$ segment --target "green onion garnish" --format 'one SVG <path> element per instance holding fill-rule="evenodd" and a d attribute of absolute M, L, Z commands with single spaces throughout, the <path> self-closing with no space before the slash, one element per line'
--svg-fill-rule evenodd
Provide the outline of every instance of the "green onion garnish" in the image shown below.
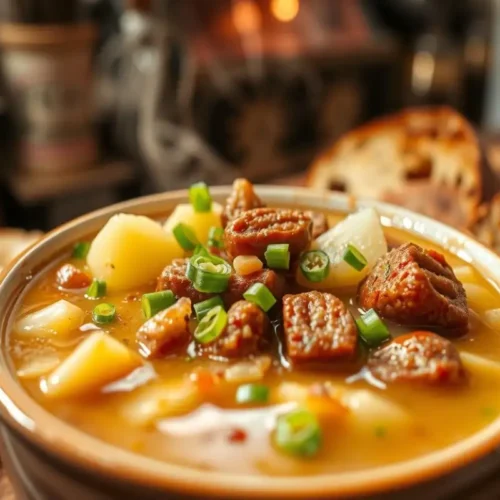
<path fill-rule="evenodd" d="M 101 303 L 94 308 L 92 315 L 93 321 L 98 324 L 104 324 L 111 323 L 115 319 L 116 315 L 116 309 L 114 305 L 109 303 Z"/>
<path fill-rule="evenodd" d="M 175 303 L 176 299 L 173 292 L 169 290 L 165 290 L 163 291 L 154 292 L 143 294 L 141 300 L 142 310 L 144 315 L 146 319 L 149 319 L 155 315 L 159 312 L 171 306 Z"/>
<path fill-rule="evenodd" d="M 173 229 L 172 231 L 177 241 L 182 248 L 187 251 L 193 250 L 199 243 L 193 230 L 191 227 L 183 223 L 178 223 Z"/>
<path fill-rule="evenodd" d="M 254 303 L 257 305 L 265 312 L 269 311 L 274 304 L 276 303 L 276 299 L 272 293 L 264 284 L 260 283 L 255 283 L 247 289 L 243 296 L 247 301 Z"/>
<path fill-rule="evenodd" d="M 79 242 L 74 245 L 74 246 L 72 254 L 72 257 L 76 259 L 80 259 L 82 260 L 86 258 L 88 253 L 90 249 L 91 243 L 89 242 Z"/>
<path fill-rule="evenodd" d="M 289 244 L 272 244 L 268 245 L 264 255 L 266 260 L 267 266 L 272 269 L 289 269 L 290 259 Z"/>
<path fill-rule="evenodd" d="M 237 403 L 241 404 L 256 403 L 264 403 L 268 401 L 269 397 L 269 387 L 265 385 L 261 384 L 246 384 L 238 387 L 236 394 L 236 399 Z"/>
<path fill-rule="evenodd" d="M 193 335 L 196 340 L 200 343 L 206 344 L 211 342 L 221 335 L 225 328 L 227 323 L 227 314 L 222 306 L 216 306 L 205 314 L 203 318 L 199 323 Z"/>
<path fill-rule="evenodd" d="M 349 243 L 343 255 L 343 260 L 356 270 L 359 271 L 363 270 L 367 264 L 367 260 L 361 252 L 353 245 Z"/>
<path fill-rule="evenodd" d="M 195 212 L 210 212 L 212 208 L 212 199 L 209 190 L 208 186 L 203 182 L 199 182 L 192 185 L 189 190 L 189 198 Z"/>
<path fill-rule="evenodd" d="M 324 251 L 318 250 L 313 250 L 304 253 L 300 259 L 300 268 L 302 273 L 307 280 L 311 282 L 321 282 L 329 275 L 330 261 L 328 256 Z"/>
<path fill-rule="evenodd" d="M 307 457 L 315 455 L 321 447 L 322 439 L 322 432 L 318 420 L 314 414 L 306 410 L 299 408 L 289 413 L 279 416 L 277 420 L 277 424 L 274 438 L 276 446 L 281 450 L 289 454 Z"/>
<path fill-rule="evenodd" d="M 220 296 L 216 296 L 211 298 L 204 301 L 198 303 L 194 305 L 195 314 L 198 321 L 201 321 L 206 314 L 212 309 L 217 306 L 224 306 L 223 302 Z"/>
<path fill-rule="evenodd" d="M 208 246 L 218 248 L 223 248 L 224 246 L 223 241 L 223 237 L 224 231 L 222 227 L 211 227 L 208 234 Z"/>
<path fill-rule="evenodd" d="M 86 292 L 86 296 L 93 299 L 105 297 L 107 291 L 107 287 L 106 282 L 102 280 L 94 279 L 90 286 L 88 288 Z"/>
<path fill-rule="evenodd" d="M 186 273 L 187 277 L 190 279 L 195 289 L 201 292 L 208 293 L 220 293 L 226 290 L 232 270 L 231 265 L 219 257 L 212 255 L 195 255 L 189 260 Z"/>
<path fill-rule="evenodd" d="M 193 256 L 200 255 L 209 256 L 211 255 L 209 251 L 204 245 L 198 244 L 193 251 Z"/>
<path fill-rule="evenodd" d="M 389 330 L 373 309 L 370 309 L 359 318 L 356 321 L 359 333 L 364 342 L 371 347 L 375 347 L 390 338 Z"/>

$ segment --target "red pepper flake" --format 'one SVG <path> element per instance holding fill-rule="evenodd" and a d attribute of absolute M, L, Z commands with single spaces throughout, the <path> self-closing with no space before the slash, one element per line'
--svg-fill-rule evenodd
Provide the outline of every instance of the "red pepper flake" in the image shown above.
<path fill-rule="evenodd" d="M 229 432 L 228 437 L 228 441 L 232 443 L 243 443 L 247 438 L 247 433 L 243 430 L 239 428 L 234 428 Z"/>

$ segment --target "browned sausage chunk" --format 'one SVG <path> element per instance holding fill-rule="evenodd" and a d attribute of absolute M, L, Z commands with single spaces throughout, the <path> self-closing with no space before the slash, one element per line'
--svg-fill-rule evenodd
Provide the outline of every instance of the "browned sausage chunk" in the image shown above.
<path fill-rule="evenodd" d="M 244 212 L 255 208 L 259 208 L 265 206 L 257 195 L 255 194 L 253 186 L 247 179 L 236 179 L 233 184 L 233 188 L 230 197 L 227 199 L 225 207 L 221 216 L 223 228 L 228 224 L 229 220 L 230 221 L 239 216 Z"/>
<path fill-rule="evenodd" d="M 176 297 L 186 297 L 190 299 L 193 304 L 203 301 L 213 296 L 212 294 L 200 292 L 195 289 L 186 274 L 188 259 L 176 259 L 173 263 L 165 267 L 157 282 L 156 291 L 167 290 L 171 290 Z"/>
<path fill-rule="evenodd" d="M 315 291 L 294 295 L 285 295 L 283 299 L 283 322 L 288 354 L 292 362 L 316 361 L 337 359 L 341 358 L 348 359 L 354 355 L 357 342 L 357 330 L 353 319 L 343 302 L 332 294 Z"/>
<path fill-rule="evenodd" d="M 366 310 L 373 308 L 379 315 L 402 324 L 440 328 L 448 335 L 455 335 L 463 333 L 467 330 L 469 313 L 467 306 L 465 290 L 442 255 L 433 251 L 427 251 L 412 243 L 407 243 L 391 251 L 379 260 L 375 267 L 359 288 L 359 302 L 362 308 Z"/>
<path fill-rule="evenodd" d="M 171 350 L 180 344 L 186 343 L 190 339 L 189 324 L 189 320 L 191 313 L 191 301 L 186 298 L 182 298 L 170 307 L 158 313 L 143 324 L 137 332 L 136 339 L 141 354 L 146 358 L 151 358 L 166 354 Z"/>
<path fill-rule="evenodd" d="M 267 286 L 276 298 L 279 299 L 283 296 L 284 290 L 284 278 L 268 268 L 245 276 L 240 276 L 235 273 L 231 274 L 227 290 L 221 295 L 227 308 L 236 302 L 243 299 L 243 294 L 249 287 L 255 283 L 261 283 Z M 177 259 L 170 265 L 166 266 L 158 280 L 156 290 L 171 290 L 176 297 L 186 297 L 190 299 L 193 304 L 201 302 L 214 296 L 214 294 L 200 292 L 195 289 L 186 274 L 188 259 Z"/>
<path fill-rule="evenodd" d="M 258 208 L 246 212 L 230 222 L 225 228 L 224 237 L 226 252 L 232 258 L 241 255 L 255 255 L 263 259 L 268 244 L 288 243 L 291 255 L 296 256 L 309 247 L 312 239 L 312 220 L 301 211 L 269 208 Z"/>
<path fill-rule="evenodd" d="M 71 264 L 64 264 L 57 272 L 56 280 L 59 286 L 66 289 L 79 289 L 84 288 L 89 286 L 92 281 L 89 275 L 83 271 Z"/>
<path fill-rule="evenodd" d="M 312 238 L 315 239 L 327 231 L 328 231 L 329 227 L 328 220 L 326 216 L 321 212 L 309 211 L 304 211 L 305 215 L 309 217 L 312 221 Z"/>
<path fill-rule="evenodd" d="M 282 298 L 284 291 L 284 278 L 276 273 L 275 271 L 268 269 L 263 269 L 251 274 L 243 276 L 233 273 L 229 281 L 228 287 L 227 291 L 223 294 L 223 300 L 227 307 L 242 299 L 244 294 L 250 286 L 256 283 L 261 283 L 265 285 L 278 300 Z"/>
<path fill-rule="evenodd" d="M 263 311 L 256 305 L 246 301 L 242 300 L 232 305 L 228 312 L 228 320 L 227 325 L 223 333 L 213 342 L 209 344 L 199 344 L 199 352 L 214 357 L 223 357 L 230 358 L 247 356 L 258 352 L 260 344 L 269 325 L 267 317 Z"/>
<path fill-rule="evenodd" d="M 372 374 L 380 380 L 387 383 L 394 382 L 420 382 L 428 384 L 434 384 L 447 383 L 454 384 L 462 382 L 465 378 L 465 371 L 458 352 L 451 342 L 433 333 L 424 331 L 418 331 L 398 337 L 387 345 L 372 353 L 369 359 L 368 366 Z"/>

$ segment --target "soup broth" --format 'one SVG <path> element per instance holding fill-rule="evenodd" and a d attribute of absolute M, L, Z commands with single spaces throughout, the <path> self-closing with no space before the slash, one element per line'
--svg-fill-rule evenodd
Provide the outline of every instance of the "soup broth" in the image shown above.
<path fill-rule="evenodd" d="M 284 334 L 280 300 L 268 313 L 272 324 L 266 344 L 255 353 L 235 358 L 200 356 L 193 339 L 166 352 L 143 361 L 140 365 L 88 392 L 52 398 L 47 392 L 47 380 L 89 335 L 101 330 L 134 352 L 138 352 L 137 333 L 145 322 L 140 297 L 155 290 L 157 284 L 153 281 L 120 290 L 110 286 L 102 298 L 89 299 L 87 287 L 63 289 L 58 274 L 62 265 L 70 264 L 90 276 L 92 271 L 85 259 L 66 256 L 35 277 L 20 300 L 8 347 L 14 367 L 24 388 L 41 405 L 59 418 L 92 435 L 123 448 L 161 460 L 203 469 L 258 475 L 305 475 L 364 469 L 411 459 L 444 448 L 473 434 L 494 420 L 500 410 L 497 394 L 500 381 L 500 322 L 495 311 L 500 305 L 499 293 L 468 264 L 438 248 L 464 284 L 471 309 L 467 333 L 449 339 L 460 352 L 467 380 L 459 384 L 386 383 L 372 375 L 365 362 L 370 353 L 387 345 L 368 348 L 358 341 L 355 359 L 300 364 L 289 360 Z M 321 443 L 316 452 L 308 456 L 284 451 L 276 441 L 276 423 L 279 416 L 304 406 L 314 415 L 321 431 Z M 62 335 L 57 332 L 29 334 L 18 326 L 26 317 L 63 299 L 84 312 L 79 325 Z M 356 285 L 322 290 L 338 296 L 356 319 L 361 315 Z M 385 237 L 393 248 L 411 240 L 426 249 L 434 246 L 398 229 L 384 228 Z M 241 404 L 238 399 L 241 386 L 250 383 L 265 387 L 266 398 Z M 96 325 L 94 309 L 101 302 L 113 304 L 117 312 L 112 322 Z M 424 328 L 383 320 L 392 338 Z M 305 292 L 306 288 L 289 279 L 286 290 L 290 295 Z M 331 227 L 342 219 L 336 214 L 328 214 Z M 197 323 L 192 317 L 190 327 L 192 333 Z M 103 355 L 96 360 L 106 363 Z"/>

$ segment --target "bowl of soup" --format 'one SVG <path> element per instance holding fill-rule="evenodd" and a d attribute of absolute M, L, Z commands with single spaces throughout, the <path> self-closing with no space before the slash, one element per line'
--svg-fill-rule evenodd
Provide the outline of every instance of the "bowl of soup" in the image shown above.
<path fill-rule="evenodd" d="M 424 494 L 447 495 L 483 483 L 500 466 L 495 450 L 500 440 L 500 404 L 497 393 L 500 382 L 500 259 L 468 236 L 435 221 L 394 206 L 308 189 L 253 185 L 241 178 L 231 187 L 210 188 L 199 182 L 186 191 L 160 194 L 115 205 L 76 220 L 48 234 L 8 268 L 0 288 L 2 350 L 0 364 L 0 404 L 4 462 L 21 492 L 41 491 L 48 498 L 176 498 L 329 498 L 363 496 L 419 498 Z"/>

